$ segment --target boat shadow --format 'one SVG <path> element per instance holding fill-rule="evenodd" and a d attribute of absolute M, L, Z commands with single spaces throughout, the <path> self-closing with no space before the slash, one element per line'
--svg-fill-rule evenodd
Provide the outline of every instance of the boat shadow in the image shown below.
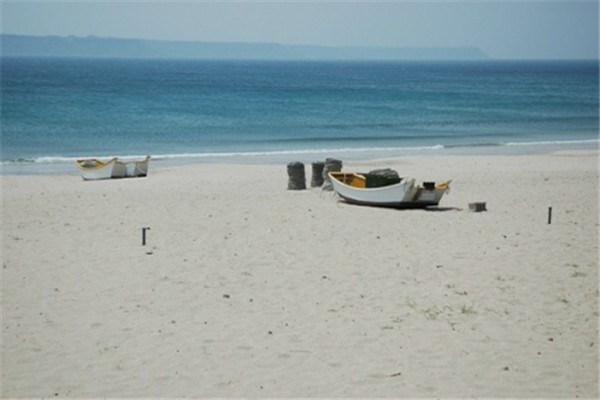
<path fill-rule="evenodd" d="M 463 208 L 452 206 L 443 207 L 435 206 L 386 206 L 366 204 L 359 204 L 341 200 L 339 202 L 352 207 L 363 207 L 377 209 L 387 209 L 399 211 L 416 211 L 418 210 L 432 212 L 462 211 Z"/>
<path fill-rule="evenodd" d="M 434 206 L 430 207 L 427 207 L 422 210 L 433 212 L 438 212 L 457 211 L 462 211 L 462 208 L 453 206 L 454 207 L 441 207 Z"/>

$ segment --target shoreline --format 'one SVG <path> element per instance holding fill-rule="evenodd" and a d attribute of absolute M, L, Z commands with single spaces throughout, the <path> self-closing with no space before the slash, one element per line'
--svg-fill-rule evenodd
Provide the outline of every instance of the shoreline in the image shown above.
<path fill-rule="evenodd" d="M 418 180 L 453 180 L 450 193 L 443 198 L 438 211 L 385 209 L 350 205 L 317 188 L 289 192 L 285 164 L 203 164 L 150 168 L 148 177 L 87 182 L 76 175 L 2 175 L 2 225 L 3 397 L 529 397 L 596 398 L 598 394 L 598 150 L 568 150 L 555 153 L 524 155 L 414 155 L 389 159 L 343 160 L 345 170 L 389 167 Z M 487 212 L 469 212 L 468 202 L 487 201 Z M 146 246 L 141 244 L 143 227 L 149 227 Z M 551 225 L 546 220 L 549 206 L 554 207 Z M 308 187 L 311 165 L 305 165 Z"/>
<path fill-rule="evenodd" d="M 322 161 L 328 157 L 351 161 L 364 161 L 376 159 L 391 159 L 414 156 L 479 156 L 548 154 L 565 151 L 598 151 L 600 144 L 600 139 L 571 141 L 518 143 L 506 145 L 451 146 L 447 147 L 442 146 L 384 149 L 386 148 L 360 149 L 304 150 L 271 151 L 233 152 L 197 154 L 152 155 L 151 166 L 167 167 L 203 164 L 228 164 L 277 165 L 286 164 L 292 161 L 299 161 L 309 165 L 311 162 Z M 0 175 L 23 175 L 68 174 L 74 170 L 74 160 L 84 157 L 45 157 L 39 162 L 3 162 L 0 169 Z M 146 155 L 129 155 L 117 157 L 128 158 L 142 158 Z M 103 159 L 107 159 L 117 155 L 96 157 Z"/>

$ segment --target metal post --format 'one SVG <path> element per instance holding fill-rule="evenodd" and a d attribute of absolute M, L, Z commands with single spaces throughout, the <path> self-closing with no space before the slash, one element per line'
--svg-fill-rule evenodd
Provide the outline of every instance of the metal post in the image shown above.
<path fill-rule="evenodd" d="M 551 224 L 552 214 L 552 209 L 551 205 L 548 209 L 548 224 Z"/>
<path fill-rule="evenodd" d="M 145 246 L 146 244 L 146 230 L 150 230 L 150 227 L 142 227 L 142 245 Z"/>

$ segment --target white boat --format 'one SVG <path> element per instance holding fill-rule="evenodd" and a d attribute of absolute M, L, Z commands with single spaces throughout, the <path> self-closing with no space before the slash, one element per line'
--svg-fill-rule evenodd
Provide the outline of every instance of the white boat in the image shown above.
<path fill-rule="evenodd" d="M 146 156 L 143 160 L 125 160 L 114 157 L 107 161 L 103 161 L 96 158 L 82 159 L 76 160 L 76 166 L 80 169 L 84 180 L 94 180 L 114 178 L 135 177 L 143 177 L 147 176 L 150 158 L 150 156 Z"/>
<path fill-rule="evenodd" d="M 128 160 L 118 159 L 115 165 L 114 173 L 112 177 L 143 177 L 147 176 L 150 158 L 150 156 L 146 156 L 143 160 Z"/>
<path fill-rule="evenodd" d="M 117 158 L 114 157 L 107 161 L 103 161 L 99 159 L 94 158 L 86 159 L 82 159 L 76 160 L 77 167 L 81 170 L 82 176 L 84 180 L 92 180 L 107 179 L 111 178 L 113 174 L 113 170 L 117 162 Z"/>
<path fill-rule="evenodd" d="M 421 185 L 415 185 L 415 179 L 400 178 L 389 183 L 383 182 L 379 178 L 375 184 L 371 184 L 368 180 L 367 174 L 361 174 L 353 172 L 330 172 L 329 175 L 335 192 L 348 203 L 373 206 L 401 208 L 422 208 L 438 205 L 443 195 L 449 191 L 451 181 L 437 183 L 433 182 L 426 182 Z"/>

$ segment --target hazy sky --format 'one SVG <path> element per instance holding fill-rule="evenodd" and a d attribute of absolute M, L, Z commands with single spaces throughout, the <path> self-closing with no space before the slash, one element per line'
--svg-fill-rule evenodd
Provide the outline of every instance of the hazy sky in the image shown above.
<path fill-rule="evenodd" d="M 2 32 L 7 33 L 33 35 L 88 36 L 177 40 L 234 42 L 268 42 L 295 44 L 404 47 L 408 46 L 445 47 L 475 46 L 494 58 L 598 58 L 598 0 L 586 1 L 420 1 L 342 1 L 328 2 L 306 1 L 239 1 L 217 2 L 196 1 L 176 2 L 160 1 L 55 1 L 1 0 L 2 4 Z"/>

